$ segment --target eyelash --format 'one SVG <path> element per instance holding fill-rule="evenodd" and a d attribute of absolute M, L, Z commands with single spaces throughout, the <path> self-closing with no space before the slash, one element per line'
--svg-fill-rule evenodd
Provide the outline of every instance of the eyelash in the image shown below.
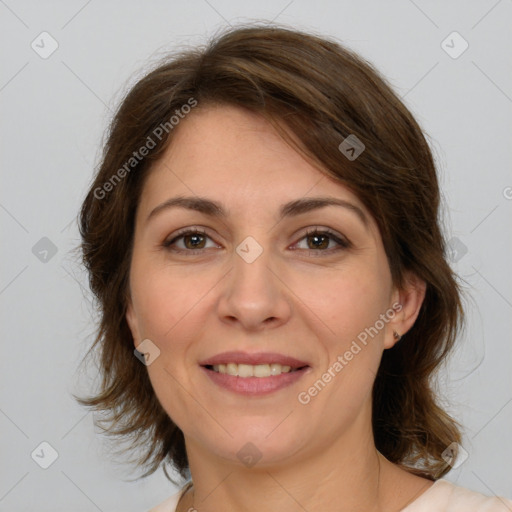
<path fill-rule="evenodd" d="M 338 244 L 338 247 L 333 249 L 301 249 L 308 252 L 313 256 L 321 256 L 323 255 L 318 253 L 326 253 L 329 255 L 333 253 L 351 248 L 352 244 L 347 239 L 341 238 L 335 233 L 328 229 L 315 229 L 307 231 L 305 235 L 301 237 L 299 241 L 314 235 L 326 236 L 330 238 Z M 185 228 L 184 230 L 179 232 L 171 239 L 166 241 L 161 245 L 165 248 L 176 253 L 186 253 L 189 255 L 201 254 L 207 249 L 173 249 L 171 246 L 181 239 L 188 235 L 200 235 L 212 239 L 204 230 Z M 296 250 L 302 250 L 300 249 L 293 249 Z"/>

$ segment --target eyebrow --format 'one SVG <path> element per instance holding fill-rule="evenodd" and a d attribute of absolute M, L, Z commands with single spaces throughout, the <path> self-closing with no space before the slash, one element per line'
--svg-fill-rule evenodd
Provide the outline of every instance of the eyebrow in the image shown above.
<path fill-rule="evenodd" d="M 311 198 L 307 197 L 291 201 L 282 205 L 279 212 L 279 222 L 285 218 L 303 214 L 318 209 L 330 206 L 335 206 L 342 207 L 356 214 L 356 215 L 368 229 L 368 219 L 365 213 L 357 206 L 345 200 L 331 197 L 315 197 Z M 178 207 L 199 212 L 212 217 L 221 219 L 225 219 L 229 216 L 227 212 L 220 203 L 203 197 L 181 196 L 168 199 L 154 208 L 147 217 L 146 222 L 165 210 L 172 208 Z"/>

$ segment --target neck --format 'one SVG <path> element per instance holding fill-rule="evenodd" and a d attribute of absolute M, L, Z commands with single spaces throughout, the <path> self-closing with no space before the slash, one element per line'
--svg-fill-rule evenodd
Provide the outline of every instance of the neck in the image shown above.
<path fill-rule="evenodd" d="M 408 501 L 407 496 L 396 484 L 398 472 L 406 473 L 387 460 L 376 450 L 371 429 L 363 426 L 372 424 L 367 417 L 360 417 L 343 436 L 319 444 L 316 450 L 296 454 L 284 463 L 261 466 L 257 464 L 251 468 L 223 460 L 206 453 L 197 445 L 187 440 L 187 449 L 193 485 L 192 491 L 184 498 L 179 510 L 188 510 L 191 506 L 201 512 L 230 511 L 260 512 L 263 505 L 266 510 L 298 511 L 307 510 L 335 510 L 340 512 L 396 510 Z"/>

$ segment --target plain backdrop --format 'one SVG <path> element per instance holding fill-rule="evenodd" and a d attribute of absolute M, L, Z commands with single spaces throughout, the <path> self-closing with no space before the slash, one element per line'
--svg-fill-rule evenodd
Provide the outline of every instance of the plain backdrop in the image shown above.
<path fill-rule="evenodd" d="M 271 0 L 106 1 L 94 0 L 52 1 L 1 0 L 0 5 L 1 72 L 0 85 L 1 125 L 1 160 L 0 219 L 2 234 L 0 289 L 2 345 L 0 400 L 0 511 L 115 511 L 143 512 L 177 491 L 160 471 L 143 481 L 128 482 L 139 474 L 128 466 L 112 462 L 91 414 L 76 404 L 70 393 L 84 392 L 98 376 L 79 373 L 79 364 L 93 338 L 95 326 L 86 277 L 73 250 L 78 245 L 77 212 L 98 161 L 103 134 L 122 94 L 155 60 L 183 45 L 201 44 L 222 27 L 255 21 L 269 21 L 334 37 L 373 63 L 387 78 L 425 130 L 437 160 L 445 205 L 446 232 L 451 244 L 453 268 L 466 280 L 471 299 L 467 301 L 468 327 L 455 358 L 440 374 L 439 390 L 449 411 L 464 425 L 466 460 L 446 477 L 452 481 L 485 494 L 512 496 L 512 340 L 512 273 L 510 269 L 512 209 L 511 139 L 512 91 L 512 2 L 508 0 L 454 1 L 386 1 Z"/>

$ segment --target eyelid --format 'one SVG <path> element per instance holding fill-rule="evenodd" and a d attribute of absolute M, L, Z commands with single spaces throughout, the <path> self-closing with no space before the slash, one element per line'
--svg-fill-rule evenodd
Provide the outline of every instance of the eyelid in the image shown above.
<path fill-rule="evenodd" d="M 345 236 L 335 231 L 330 228 L 319 226 L 308 227 L 306 232 L 302 235 L 294 245 L 298 244 L 302 240 L 307 237 L 315 234 L 328 236 L 338 244 L 337 248 L 325 250 L 320 250 L 308 249 L 309 252 L 320 253 L 325 253 L 329 254 L 338 250 L 348 249 L 352 247 L 352 244 L 349 239 Z"/>
<path fill-rule="evenodd" d="M 181 229 L 177 231 L 165 239 L 162 245 L 165 247 L 168 247 L 178 239 L 183 237 L 189 234 L 200 234 L 211 239 L 213 242 L 213 238 L 209 235 L 205 229 L 201 227 L 190 226 Z M 189 250 L 186 252 L 190 252 L 193 250 Z"/>

